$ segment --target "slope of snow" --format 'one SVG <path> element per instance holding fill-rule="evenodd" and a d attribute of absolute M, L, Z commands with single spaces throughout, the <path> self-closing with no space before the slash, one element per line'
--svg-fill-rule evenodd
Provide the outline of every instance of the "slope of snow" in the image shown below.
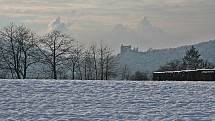
<path fill-rule="evenodd" d="M 136 82 L 106 81 L 64 81 L 42 80 L 0 80 L 0 120 L 3 121 L 108 121 L 112 120 L 129 121 L 170 121 L 174 120 L 181 121 L 206 121 L 215 120 L 215 83 L 211 82 Z"/>

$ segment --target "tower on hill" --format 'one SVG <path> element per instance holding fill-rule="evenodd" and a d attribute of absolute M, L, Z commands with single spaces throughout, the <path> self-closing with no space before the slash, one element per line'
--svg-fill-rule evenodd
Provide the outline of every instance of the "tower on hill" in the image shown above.
<path fill-rule="evenodd" d="M 122 54 L 130 52 L 139 52 L 138 48 L 132 48 L 131 45 L 125 46 L 122 44 L 121 45 L 121 50 L 120 54 Z"/>

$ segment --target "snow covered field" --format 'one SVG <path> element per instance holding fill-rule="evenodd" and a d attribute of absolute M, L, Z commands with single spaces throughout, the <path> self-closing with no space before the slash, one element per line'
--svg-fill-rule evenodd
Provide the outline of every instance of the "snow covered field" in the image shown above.
<path fill-rule="evenodd" d="M 169 121 L 210 121 L 215 120 L 215 82 L 131 82 L 109 81 L 64 81 L 42 80 L 0 80 L 0 121 L 113 121 L 117 120 L 124 121 Z"/>

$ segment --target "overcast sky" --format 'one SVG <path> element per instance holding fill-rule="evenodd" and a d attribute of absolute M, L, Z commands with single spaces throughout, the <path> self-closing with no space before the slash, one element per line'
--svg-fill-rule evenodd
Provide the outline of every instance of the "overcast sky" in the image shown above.
<path fill-rule="evenodd" d="M 107 43 L 115 49 L 119 48 L 120 44 L 131 44 L 144 50 L 151 48 L 159 48 L 174 47 L 182 45 L 195 43 L 215 38 L 215 0 L 0 0 L 0 27 L 5 26 L 10 22 L 14 22 L 20 24 L 25 24 L 31 27 L 36 32 L 43 33 L 57 26 L 63 26 L 63 28 L 72 32 L 75 39 L 77 39 L 84 43 L 88 43 L 94 41 L 100 41 L 101 39 Z"/>

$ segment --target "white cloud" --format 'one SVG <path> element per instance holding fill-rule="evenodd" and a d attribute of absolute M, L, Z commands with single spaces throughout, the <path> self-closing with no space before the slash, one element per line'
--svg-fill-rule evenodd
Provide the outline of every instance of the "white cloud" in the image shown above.
<path fill-rule="evenodd" d="M 96 40 L 98 42 L 102 40 L 104 41 L 102 42 L 110 46 L 115 50 L 118 50 L 120 45 L 123 44 L 131 44 L 144 50 L 148 49 L 149 48 L 161 48 L 166 47 L 177 44 L 177 42 L 171 41 L 172 39 L 172 35 L 162 31 L 160 28 L 153 25 L 150 20 L 145 17 L 145 19 L 139 21 L 137 25 L 136 23 L 136 26 L 132 28 L 122 23 L 121 24 L 117 24 L 114 26 L 107 29 L 97 27 L 97 31 L 88 31 L 86 32 L 90 35 L 89 36 L 85 36 L 87 35 L 82 33 L 77 36 L 80 41 L 81 39 L 82 43 L 84 43 L 89 42 L 89 43 L 92 42 L 92 40 Z M 85 45 L 88 45 L 88 43 L 87 44 Z"/>
<path fill-rule="evenodd" d="M 44 29 L 45 25 L 49 24 L 50 20 L 59 16 L 63 19 L 73 23 L 72 30 L 76 34 L 78 38 L 84 38 L 83 40 L 93 39 L 99 41 L 103 38 L 105 34 L 117 31 L 123 31 L 120 33 L 125 33 L 125 39 L 123 34 L 119 39 L 111 42 L 113 46 L 119 45 L 112 43 L 120 43 L 126 39 L 135 41 L 133 40 L 144 38 L 143 44 L 143 48 L 150 47 L 156 47 L 158 46 L 163 47 L 174 46 L 179 43 L 182 44 L 186 41 L 177 41 L 180 40 L 191 40 L 188 44 L 202 40 L 206 40 L 214 37 L 215 26 L 214 22 L 215 18 L 215 0 L 0 0 L 0 14 L 5 18 L 0 20 L 1 23 L 6 23 L 9 21 L 18 22 L 26 22 L 38 30 L 40 29 Z M 156 44 L 161 41 L 154 37 L 148 40 L 149 31 L 153 31 L 154 35 L 159 36 L 163 35 L 167 36 L 165 32 L 174 34 L 175 35 L 172 40 L 166 46 L 163 42 L 161 45 Z M 60 20 L 55 20 L 50 24 L 49 28 L 66 29 L 70 29 L 71 27 Z M 144 20 L 145 24 L 140 21 L 144 19 L 144 16 L 148 16 L 150 21 Z M 108 36 L 105 39 L 110 41 L 112 36 Z M 110 29 L 117 25 L 116 29 Z M 153 46 L 152 40 L 155 44 Z M 130 37 L 126 36 L 130 34 Z"/>
<path fill-rule="evenodd" d="M 48 26 L 48 31 L 59 31 L 65 33 L 70 33 L 71 31 L 71 30 L 66 23 L 62 22 L 60 17 L 57 18 L 52 21 L 51 22 Z"/>

